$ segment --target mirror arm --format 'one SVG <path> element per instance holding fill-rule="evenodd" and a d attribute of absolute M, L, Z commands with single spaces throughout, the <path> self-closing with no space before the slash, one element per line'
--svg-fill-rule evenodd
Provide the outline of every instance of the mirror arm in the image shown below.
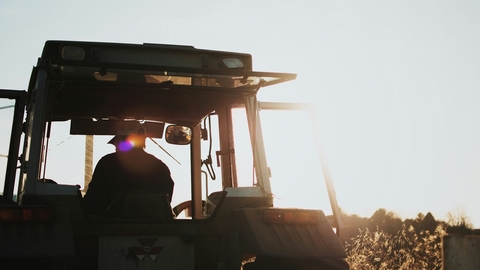
<path fill-rule="evenodd" d="M 160 148 L 168 155 L 180 165 L 182 164 L 174 157 L 165 149 L 163 147 L 150 137 L 147 137 Z"/>

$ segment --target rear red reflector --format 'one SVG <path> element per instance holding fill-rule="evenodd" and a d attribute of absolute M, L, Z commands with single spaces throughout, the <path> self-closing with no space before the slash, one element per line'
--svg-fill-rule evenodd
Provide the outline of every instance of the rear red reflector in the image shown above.
<path fill-rule="evenodd" d="M 48 222 L 54 220 L 54 208 L 41 208 L 33 207 L 35 208 L 17 206 L 15 207 L 0 207 L 0 222 Z"/>

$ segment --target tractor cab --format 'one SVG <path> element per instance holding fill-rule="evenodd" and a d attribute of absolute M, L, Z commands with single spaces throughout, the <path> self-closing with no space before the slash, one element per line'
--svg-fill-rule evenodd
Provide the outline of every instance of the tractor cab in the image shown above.
<path fill-rule="evenodd" d="M 4 177 L 0 208 L 0 238 L 9 240 L 0 242 L 0 263 L 17 267 L 37 266 L 48 269 L 143 269 L 239 269 L 247 262 L 244 269 L 277 269 L 277 262 L 304 264 L 306 269 L 314 265 L 335 269 L 349 269 L 344 260 L 346 254 L 336 235 L 341 231 L 342 223 L 331 179 L 327 168 L 323 174 L 333 215 L 327 216 L 320 210 L 275 207 L 259 113 L 263 110 L 306 110 L 312 116 L 312 107 L 296 104 L 267 103 L 258 101 L 256 96 L 259 89 L 296 79 L 296 74 L 253 71 L 252 56 L 244 53 L 204 50 L 188 46 L 149 44 L 127 44 L 67 41 L 47 41 L 31 77 L 28 91 L 0 90 L 0 113 L 7 113 L 10 122 L 3 124 L 10 130 L 2 135 L 2 170 Z M 147 140 L 145 151 L 159 158 L 168 166 L 175 185 L 172 197 L 156 192 L 141 191 L 121 192 L 110 205 L 116 214 L 105 216 L 88 214 L 83 202 L 98 161 L 104 156 L 116 150 L 109 142 L 119 131 L 141 127 Z"/>

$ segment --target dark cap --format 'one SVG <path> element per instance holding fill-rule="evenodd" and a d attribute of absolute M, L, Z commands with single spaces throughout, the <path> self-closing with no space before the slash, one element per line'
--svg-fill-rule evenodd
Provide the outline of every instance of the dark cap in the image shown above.
<path fill-rule="evenodd" d="M 136 127 L 134 128 L 126 128 L 118 130 L 117 133 L 107 144 L 111 144 L 115 145 L 121 142 L 125 141 L 131 136 L 143 137 L 144 141 L 146 137 L 146 132 L 144 128 L 145 127 Z"/>

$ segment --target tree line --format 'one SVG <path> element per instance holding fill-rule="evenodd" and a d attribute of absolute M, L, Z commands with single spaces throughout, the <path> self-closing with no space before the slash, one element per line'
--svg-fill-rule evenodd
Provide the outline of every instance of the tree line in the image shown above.
<path fill-rule="evenodd" d="M 467 216 L 461 211 L 454 213 L 451 212 L 447 214 L 448 221 L 437 220 L 429 211 L 427 214 L 420 213 L 414 218 L 408 218 L 403 220 L 396 214 L 383 208 L 379 208 L 371 217 L 360 217 L 357 215 L 350 215 L 343 213 L 342 216 L 345 227 L 341 233 L 341 238 L 342 242 L 347 242 L 356 237 L 360 231 L 370 230 L 371 231 L 382 231 L 391 235 L 395 235 L 404 228 L 413 228 L 417 234 L 423 231 L 428 231 L 432 233 L 440 226 L 449 234 L 480 235 L 480 229 L 474 229 Z"/>

